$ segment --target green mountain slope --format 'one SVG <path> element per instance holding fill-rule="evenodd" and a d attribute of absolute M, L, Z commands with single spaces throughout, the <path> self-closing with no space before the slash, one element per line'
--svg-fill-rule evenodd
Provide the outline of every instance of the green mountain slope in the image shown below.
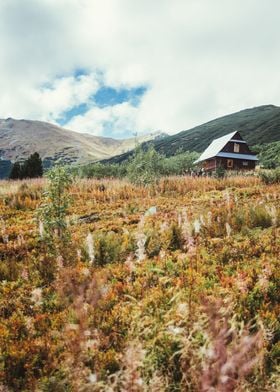
<path fill-rule="evenodd" d="M 280 107 L 272 105 L 265 105 L 259 107 L 243 110 L 239 112 L 224 116 L 188 130 L 183 131 L 174 135 L 166 137 L 161 140 L 151 142 L 154 146 L 156 150 L 168 156 L 174 155 L 180 148 L 184 151 L 193 151 L 202 152 L 211 142 L 214 139 L 222 136 L 233 131 L 238 130 L 250 146 L 280 141 Z M 126 153 L 106 161 L 115 162 L 121 162 L 127 159 L 130 154 Z"/>
<path fill-rule="evenodd" d="M 274 142 L 266 144 L 258 145 L 254 146 L 254 150 L 257 154 L 262 166 L 265 168 L 271 168 L 269 169 L 275 168 L 280 166 L 280 141 L 278 142 Z"/>

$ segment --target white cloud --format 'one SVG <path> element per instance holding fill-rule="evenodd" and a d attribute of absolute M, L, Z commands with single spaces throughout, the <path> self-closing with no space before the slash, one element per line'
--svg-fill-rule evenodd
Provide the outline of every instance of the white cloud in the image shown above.
<path fill-rule="evenodd" d="M 0 66 L 0 117 L 20 117 L 52 120 L 60 116 L 63 111 L 88 100 L 90 95 L 98 88 L 97 72 L 102 72 L 105 83 L 116 88 L 149 85 L 148 89 L 137 109 L 133 108 L 129 103 L 105 108 L 90 107 L 88 112 L 71 120 L 67 126 L 80 131 L 87 131 L 97 134 L 106 134 L 106 123 L 117 135 L 133 127 L 138 131 L 162 129 L 166 131 L 177 132 L 218 116 L 247 107 L 269 103 L 280 105 L 280 77 L 279 72 L 280 60 L 279 39 L 280 27 L 278 21 L 280 4 L 278 0 L 267 2 L 260 0 L 102 0 L 10 0 L 0 3 L 1 24 L 0 29 L 0 45 L 1 49 Z M 86 68 L 90 74 L 83 81 L 70 76 L 78 68 Z M 47 82 L 53 86 L 52 90 L 42 88 Z"/>
<path fill-rule="evenodd" d="M 108 106 L 104 108 L 94 107 L 89 110 L 83 115 L 78 115 L 67 124 L 67 127 L 72 129 L 82 131 L 80 132 L 92 133 L 96 135 L 105 135 L 109 130 L 111 136 L 119 138 L 121 137 L 125 138 L 128 133 L 130 137 L 132 132 L 135 130 L 137 126 L 136 117 L 137 119 L 137 108 L 126 102 L 112 106 Z"/>
<path fill-rule="evenodd" d="M 82 75 L 76 78 L 74 77 L 63 77 L 55 80 L 52 86 L 43 88 L 33 94 L 37 97 L 36 103 L 38 101 L 38 110 L 43 109 L 42 117 L 46 112 L 49 115 L 44 119 L 54 121 L 60 117 L 67 109 L 77 106 L 89 100 L 92 94 L 93 94 L 98 90 L 99 84 L 96 75 Z"/>

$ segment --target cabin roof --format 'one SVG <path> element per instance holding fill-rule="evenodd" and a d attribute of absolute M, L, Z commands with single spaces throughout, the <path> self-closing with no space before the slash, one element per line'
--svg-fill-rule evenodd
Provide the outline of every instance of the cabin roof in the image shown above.
<path fill-rule="evenodd" d="M 239 132 L 237 131 L 233 131 L 235 132 L 230 133 L 219 138 L 213 140 L 211 143 L 201 155 L 195 162 L 196 163 L 212 158 L 216 156 L 232 158 L 241 159 L 254 160 L 254 161 L 258 160 L 256 156 L 254 155 L 245 154 L 225 153 L 227 152 L 222 153 L 220 152 L 227 143 L 234 138 L 234 136 Z M 234 139 L 234 141 L 243 143 L 245 141 L 241 140 L 236 140 Z"/>
<path fill-rule="evenodd" d="M 230 158 L 239 159 L 251 160 L 254 161 L 258 161 L 258 158 L 254 155 L 247 154 L 231 153 L 225 152 L 221 152 L 216 155 L 218 157 Z"/>

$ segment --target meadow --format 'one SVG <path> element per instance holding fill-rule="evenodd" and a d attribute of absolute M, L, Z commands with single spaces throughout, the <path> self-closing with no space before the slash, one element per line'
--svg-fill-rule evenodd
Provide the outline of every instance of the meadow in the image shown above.
<path fill-rule="evenodd" d="M 48 209 L 45 192 L 48 187 L 47 179 L 0 182 L 0 391 L 219 391 L 275 391 L 280 388 L 279 365 L 280 343 L 279 299 L 280 217 L 280 184 L 265 185 L 258 177 L 200 178 L 182 176 L 161 178 L 157 183 L 146 186 L 135 186 L 125 180 L 112 180 L 77 179 L 66 187 L 65 222 L 49 237 L 48 233 L 54 222 L 47 217 Z M 45 214 L 38 214 L 38 209 L 43 207 Z"/>

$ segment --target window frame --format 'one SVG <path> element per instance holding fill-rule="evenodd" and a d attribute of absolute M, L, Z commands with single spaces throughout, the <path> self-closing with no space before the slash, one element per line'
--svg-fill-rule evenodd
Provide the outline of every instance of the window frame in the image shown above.
<path fill-rule="evenodd" d="M 234 163 L 233 159 L 227 159 L 227 168 L 233 168 L 234 164 Z"/>
<path fill-rule="evenodd" d="M 233 149 L 234 153 L 239 153 L 240 151 L 240 145 L 238 143 L 234 142 L 234 144 Z"/>

